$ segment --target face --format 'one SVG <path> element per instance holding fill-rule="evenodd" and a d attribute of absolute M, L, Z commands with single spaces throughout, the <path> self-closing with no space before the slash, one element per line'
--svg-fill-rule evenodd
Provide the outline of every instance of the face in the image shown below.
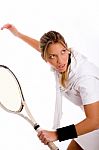
<path fill-rule="evenodd" d="M 68 60 L 68 55 L 69 53 L 67 49 L 60 43 L 53 43 L 55 44 L 50 44 L 47 50 L 47 62 L 55 69 L 59 72 L 61 73 L 65 71 L 66 71 Z"/>

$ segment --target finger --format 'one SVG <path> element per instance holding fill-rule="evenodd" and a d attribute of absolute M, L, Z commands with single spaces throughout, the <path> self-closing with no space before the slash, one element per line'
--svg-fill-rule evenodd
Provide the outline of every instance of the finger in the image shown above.
<path fill-rule="evenodd" d="M 43 137 L 42 132 L 43 131 L 39 131 L 37 135 L 40 140 L 42 140 Z"/>
<path fill-rule="evenodd" d="M 39 131 L 37 135 L 39 138 L 41 136 L 42 132 L 43 131 Z"/>
<path fill-rule="evenodd" d="M 4 28 L 8 29 L 12 27 L 12 25 L 11 24 L 7 24 L 5 25 L 2 27 L 1 28 L 2 31 Z"/>
<path fill-rule="evenodd" d="M 46 145 L 48 145 L 49 142 L 45 137 L 42 142 Z"/>
<path fill-rule="evenodd" d="M 38 135 L 37 135 L 41 142 L 45 144 L 46 146 L 48 143 L 48 141 L 44 133 L 42 132 L 44 131 L 42 131 L 38 132 Z"/>
<path fill-rule="evenodd" d="M 42 136 L 38 139 L 42 140 L 40 141 L 45 144 L 46 145 L 47 145 L 49 141 L 48 141 L 46 137 Z"/>

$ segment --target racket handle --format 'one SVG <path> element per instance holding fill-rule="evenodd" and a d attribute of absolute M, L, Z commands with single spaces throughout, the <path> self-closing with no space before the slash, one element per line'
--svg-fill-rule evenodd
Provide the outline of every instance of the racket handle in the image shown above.
<path fill-rule="evenodd" d="M 28 115 L 31 119 L 31 121 L 30 122 L 34 129 L 38 132 L 42 130 L 39 124 L 37 123 L 36 122 L 29 110 L 29 109 L 26 103 L 25 102 L 24 100 L 23 103 L 25 107 L 25 109 Z M 50 149 L 51 150 L 59 150 L 59 149 L 53 142 L 49 142 L 48 145 L 48 146 Z M 29 120 L 26 116 L 25 118 L 22 114 L 19 116 L 23 116 L 23 118 L 27 119 L 25 120 Z"/>
<path fill-rule="evenodd" d="M 52 150 L 59 150 L 59 149 L 53 142 L 49 142 L 48 145 L 48 147 Z"/>
<path fill-rule="evenodd" d="M 59 148 L 52 142 L 50 142 L 47 144 L 50 149 L 51 150 L 59 150 Z M 34 126 L 34 129 L 38 132 L 42 130 L 40 126 L 37 124 Z"/>

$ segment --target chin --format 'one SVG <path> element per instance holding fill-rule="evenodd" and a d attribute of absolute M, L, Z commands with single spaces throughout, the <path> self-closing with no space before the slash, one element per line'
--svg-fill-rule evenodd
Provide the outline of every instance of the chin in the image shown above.
<path fill-rule="evenodd" d="M 60 73 L 64 73 L 66 70 L 65 71 L 61 71 Z"/>
<path fill-rule="evenodd" d="M 61 74 L 62 73 L 66 71 L 66 68 L 58 70 Z"/>
<path fill-rule="evenodd" d="M 63 73 L 67 70 L 65 69 L 63 70 L 58 70 L 59 73 Z"/>

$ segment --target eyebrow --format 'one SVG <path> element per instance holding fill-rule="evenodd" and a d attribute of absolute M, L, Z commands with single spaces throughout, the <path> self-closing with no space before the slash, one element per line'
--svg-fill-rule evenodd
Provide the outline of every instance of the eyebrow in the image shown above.
<path fill-rule="evenodd" d="M 48 55 L 58 55 L 54 53 L 51 53 L 47 52 Z M 64 50 L 68 50 L 65 48 L 60 51 Z"/>
<path fill-rule="evenodd" d="M 53 53 L 52 53 L 48 53 L 48 55 L 57 55 Z"/>

